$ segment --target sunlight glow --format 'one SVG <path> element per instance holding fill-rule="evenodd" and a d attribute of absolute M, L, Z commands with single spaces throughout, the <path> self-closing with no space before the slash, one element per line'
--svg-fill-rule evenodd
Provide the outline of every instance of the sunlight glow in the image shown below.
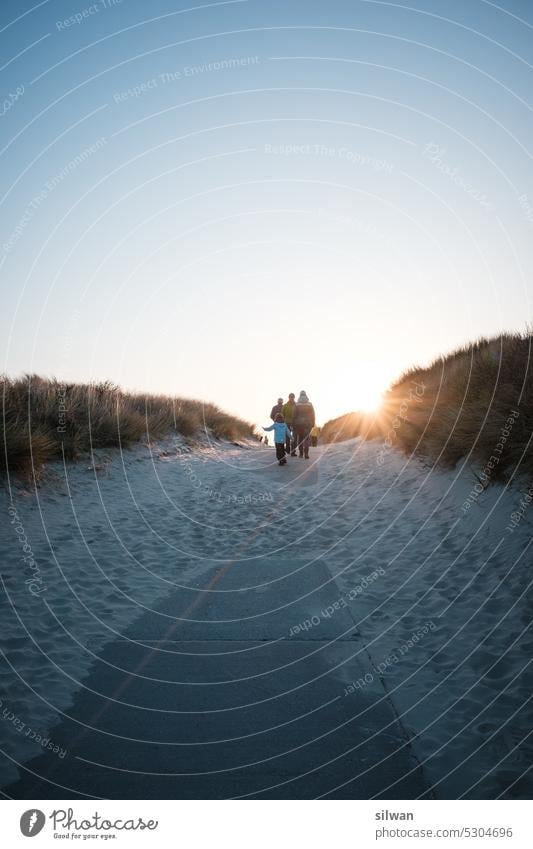
<path fill-rule="evenodd" d="M 382 404 L 384 394 L 390 382 L 392 375 L 384 367 L 382 363 L 368 361 L 361 364 L 361 368 L 354 376 L 351 395 L 352 401 L 352 405 L 351 409 L 356 412 L 371 413 L 378 411 Z"/>
<path fill-rule="evenodd" d="M 383 398 L 383 388 L 378 384 L 374 384 L 362 382 L 355 387 L 353 410 L 368 413 L 377 411 L 381 406 Z"/>
<path fill-rule="evenodd" d="M 348 413 L 356 412 L 373 414 L 379 411 L 382 405 L 384 394 L 396 376 L 394 366 L 382 360 L 366 359 L 365 354 L 360 348 L 350 354 L 345 350 L 339 356 L 333 341 L 328 347 L 328 356 L 322 359 L 312 373 L 306 376 L 305 386 L 316 407 L 319 424 L 323 425 L 327 421 Z M 329 356 L 330 348 L 337 361 Z"/>

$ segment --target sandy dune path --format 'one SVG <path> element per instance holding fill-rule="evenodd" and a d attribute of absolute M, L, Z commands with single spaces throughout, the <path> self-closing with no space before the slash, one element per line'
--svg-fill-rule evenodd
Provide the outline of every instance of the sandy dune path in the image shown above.
<path fill-rule="evenodd" d="M 492 488 L 466 517 L 460 509 L 472 483 L 469 475 L 430 471 L 393 453 L 382 466 L 377 461 L 379 446 L 352 441 L 279 468 L 270 449 L 212 445 L 192 455 L 168 446 L 151 454 L 141 447 L 94 473 L 79 465 L 62 470 L 36 494 L 14 493 L 13 504 L 40 569 L 43 591 L 33 596 L 21 579 L 20 543 L 12 527 L 4 534 L 5 681 L 2 733 L 4 794 L 18 798 L 112 797 L 413 798 L 430 794 L 486 796 L 503 792 L 519 796 L 528 792 L 528 739 L 531 639 L 524 627 L 529 591 L 524 559 L 530 537 L 529 516 L 512 536 L 501 526 L 519 493 Z"/>

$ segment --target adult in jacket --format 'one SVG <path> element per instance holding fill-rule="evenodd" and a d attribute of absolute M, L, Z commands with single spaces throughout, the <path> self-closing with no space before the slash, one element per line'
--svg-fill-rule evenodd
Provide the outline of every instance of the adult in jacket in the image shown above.
<path fill-rule="evenodd" d="M 293 428 L 293 432 L 296 436 L 295 448 L 297 447 L 300 458 L 304 457 L 309 460 L 310 433 L 315 424 L 315 410 L 305 391 L 302 390 L 296 403 L 292 422 Z"/>
<path fill-rule="evenodd" d="M 278 414 L 282 414 L 283 408 L 283 398 L 278 398 L 277 403 L 273 407 L 270 414 L 270 417 L 273 422 L 275 421 Z"/>
<path fill-rule="evenodd" d="M 291 430 L 293 426 L 293 418 L 296 405 L 294 393 L 289 393 L 288 400 L 283 406 L 282 413 L 285 422 Z M 293 432 L 292 439 L 287 435 L 286 444 L 286 452 L 292 456 L 296 456 L 296 447 L 295 436 Z"/>

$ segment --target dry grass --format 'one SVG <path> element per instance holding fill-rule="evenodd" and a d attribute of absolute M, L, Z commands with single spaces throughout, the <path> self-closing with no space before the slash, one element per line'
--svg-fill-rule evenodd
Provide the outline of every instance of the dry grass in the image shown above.
<path fill-rule="evenodd" d="M 523 334 L 506 334 L 490 339 L 483 339 L 436 360 L 427 368 L 416 367 L 404 373 L 388 390 L 380 415 L 372 416 L 352 413 L 326 423 L 321 434 L 322 441 L 331 442 L 359 436 L 388 440 L 387 446 L 418 454 L 442 465 L 453 467 L 465 457 L 484 467 L 493 457 L 490 479 L 507 478 L 516 470 L 533 475 L 533 375 L 532 371 L 533 333 L 529 331 Z M 505 426 L 511 416 L 511 427 Z"/>
<path fill-rule="evenodd" d="M 2 417 L 0 421 L 0 472 L 27 473 L 40 467 L 48 461 L 65 457 L 71 460 L 93 449 L 116 446 L 126 447 L 140 441 L 152 442 L 174 431 L 188 437 L 193 437 L 206 430 L 218 439 L 234 440 L 251 436 L 254 428 L 248 423 L 228 414 L 212 404 L 193 400 L 124 392 L 118 387 L 108 382 L 95 384 L 63 384 L 54 379 L 46 380 L 32 374 L 20 379 L 2 378 Z"/>

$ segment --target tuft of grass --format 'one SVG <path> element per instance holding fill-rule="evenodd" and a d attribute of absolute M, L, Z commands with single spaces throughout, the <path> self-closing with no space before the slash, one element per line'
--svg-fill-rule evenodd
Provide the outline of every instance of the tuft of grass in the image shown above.
<path fill-rule="evenodd" d="M 234 441 L 249 434 L 245 430 L 241 421 L 223 411 L 214 404 L 206 404 L 203 409 L 203 423 L 206 428 L 212 432 L 217 439 L 223 440 Z"/>
<path fill-rule="evenodd" d="M 191 438 L 205 431 L 217 438 L 231 440 L 253 436 L 253 425 L 219 409 L 215 405 L 195 400 L 126 392 L 110 382 L 86 384 L 66 383 L 29 374 L 20 379 L 0 378 L 2 397 L 2 415 L 0 419 L 0 473 L 34 473 L 47 462 L 63 458 L 73 460 L 95 448 L 126 447 L 140 441 L 152 442 L 174 432 Z"/>
<path fill-rule="evenodd" d="M 453 467 L 466 457 L 484 468 L 491 460 L 490 480 L 508 479 L 516 469 L 533 476 L 533 332 L 529 328 L 525 333 L 504 334 L 491 338 L 482 338 L 435 360 L 427 367 L 416 366 L 403 373 L 387 392 L 379 414 L 368 415 L 351 413 L 326 423 L 321 432 L 322 442 L 333 442 L 360 436 L 364 438 L 385 440 L 388 448 L 396 447 L 407 453 L 415 453 L 446 467 Z"/>

